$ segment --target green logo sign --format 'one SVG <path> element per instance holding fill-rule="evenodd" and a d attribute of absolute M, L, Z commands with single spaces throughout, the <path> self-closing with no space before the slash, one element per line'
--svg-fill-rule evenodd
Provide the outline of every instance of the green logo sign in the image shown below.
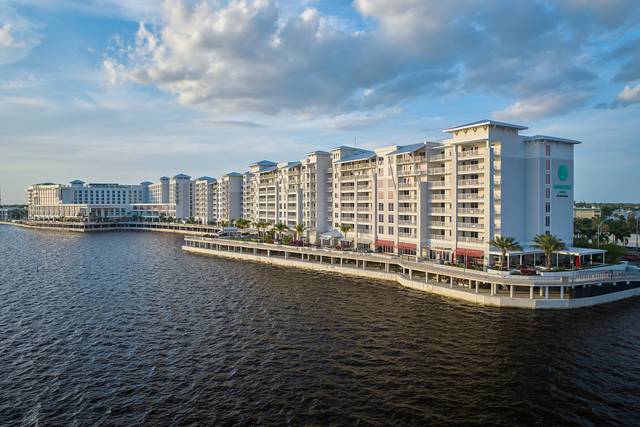
<path fill-rule="evenodd" d="M 558 178 L 562 181 L 566 181 L 568 177 L 568 169 L 566 165 L 560 165 L 558 169 Z"/>

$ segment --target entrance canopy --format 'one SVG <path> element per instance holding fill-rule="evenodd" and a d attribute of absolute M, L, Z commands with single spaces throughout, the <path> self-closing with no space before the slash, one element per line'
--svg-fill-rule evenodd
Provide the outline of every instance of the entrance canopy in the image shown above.
<path fill-rule="evenodd" d="M 336 238 L 337 239 L 342 239 L 343 235 L 340 231 L 336 229 L 332 229 L 320 235 L 320 238 L 324 240 L 328 240 Z"/>
<path fill-rule="evenodd" d="M 588 248 L 568 247 L 562 250 L 554 252 L 560 255 L 582 256 L 597 255 L 603 254 L 608 251 L 602 249 Z"/>

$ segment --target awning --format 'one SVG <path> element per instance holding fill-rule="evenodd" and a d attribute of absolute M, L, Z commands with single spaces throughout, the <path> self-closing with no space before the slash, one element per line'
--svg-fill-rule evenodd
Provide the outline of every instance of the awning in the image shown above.
<path fill-rule="evenodd" d="M 416 244 L 401 242 L 399 242 L 397 246 L 399 250 L 400 249 L 415 250 L 416 250 Z"/>
<path fill-rule="evenodd" d="M 395 245 L 394 241 L 384 240 L 376 240 L 375 242 L 375 246 L 378 247 L 394 247 Z"/>
<path fill-rule="evenodd" d="M 593 255 L 606 253 L 607 251 L 602 249 L 588 248 L 568 247 L 562 250 L 556 251 L 553 254 L 578 256 Z"/>
<path fill-rule="evenodd" d="M 484 251 L 475 249 L 457 248 L 454 253 L 456 257 L 458 256 L 479 257 L 484 257 Z"/>
<path fill-rule="evenodd" d="M 320 235 L 320 239 L 324 239 L 326 240 L 335 238 L 339 239 L 343 237 L 343 235 L 340 231 L 336 229 L 332 229 Z"/>

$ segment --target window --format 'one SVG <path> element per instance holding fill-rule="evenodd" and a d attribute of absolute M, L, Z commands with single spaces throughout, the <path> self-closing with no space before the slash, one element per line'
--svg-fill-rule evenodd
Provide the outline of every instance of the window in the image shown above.
<path fill-rule="evenodd" d="M 393 203 L 389 203 L 388 205 L 388 209 L 389 211 L 393 211 L 394 209 L 394 205 Z"/>
<path fill-rule="evenodd" d="M 383 234 L 384 234 L 384 226 L 378 226 L 378 233 Z"/>
<path fill-rule="evenodd" d="M 550 213 L 551 211 L 551 207 L 550 202 L 546 202 L 545 205 L 545 211 L 546 213 Z"/>
<path fill-rule="evenodd" d="M 545 198 L 549 199 L 550 197 L 550 188 L 546 188 L 545 191 Z"/>
<path fill-rule="evenodd" d="M 394 234 L 394 228 L 393 226 L 389 226 L 388 229 L 388 234 Z"/>
<path fill-rule="evenodd" d="M 545 177 L 545 182 L 548 186 L 551 182 L 551 176 L 550 174 L 546 174 Z"/>
<path fill-rule="evenodd" d="M 550 156 L 551 154 L 551 146 L 549 145 L 545 145 L 545 156 Z"/>
<path fill-rule="evenodd" d="M 394 221 L 394 215 L 388 215 L 388 221 L 389 223 L 393 223 Z"/>
<path fill-rule="evenodd" d="M 545 216 L 545 225 L 546 227 L 550 227 L 550 216 Z"/>
<path fill-rule="evenodd" d="M 378 221 L 380 222 L 384 222 L 384 214 L 379 214 L 378 217 Z"/>
<path fill-rule="evenodd" d="M 378 206 L 378 210 L 380 211 L 384 211 L 384 203 L 379 203 Z"/>
<path fill-rule="evenodd" d="M 551 169 L 551 163 L 550 159 L 546 159 L 545 162 L 545 167 L 546 171 L 550 171 Z"/>

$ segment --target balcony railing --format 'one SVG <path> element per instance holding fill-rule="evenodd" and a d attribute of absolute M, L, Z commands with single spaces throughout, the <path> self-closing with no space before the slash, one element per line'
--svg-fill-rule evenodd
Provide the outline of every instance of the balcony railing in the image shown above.
<path fill-rule="evenodd" d="M 474 223 L 458 221 L 457 226 L 462 229 L 482 229 L 484 228 L 484 224 L 480 223 Z"/>
<path fill-rule="evenodd" d="M 449 199 L 450 196 L 445 194 L 432 194 L 431 197 L 432 200 L 445 200 Z"/>
<path fill-rule="evenodd" d="M 484 195 L 479 193 L 461 193 L 459 194 L 458 195 L 458 199 L 463 200 L 468 200 L 483 201 L 484 199 Z"/>
<path fill-rule="evenodd" d="M 470 150 L 462 151 L 458 153 L 458 157 L 463 158 L 474 157 L 483 156 L 485 152 L 481 150 L 477 150 L 473 149 L 475 150 Z"/>
<path fill-rule="evenodd" d="M 452 225 L 449 223 L 444 222 L 446 221 L 431 221 L 430 224 L 431 227 L 442 228 L 449 227 Z"/>
<path fill-rule="evenodd" d="M 431 187 L 434 188 L 443 188 L 449 186 L 449 181 L 431 181 Z"/>
<path fill-rule="evenodd" d="M 429 168 L 427 172 L 428 172 L 428 175 L 435 175 L 448 173 L 451 171 L 448 169 L 443 167 L 441 168 Z"/>
<path fill-rule="evenodd" d="M 484 209 L 476 208 L 459 208 L 458 211 L 459 214 L 484 214 Z"/>
<path fill-rule="evenodd" d="M 447 214 L 451 211 L 447 208 L 433 207 L 434 208 L 430 208 L 429 211 L 432 214 Z"/>
<path fill-rule="evenodd" d="M 480 238 L 473 237 L 459 236 L 458 235 L 457 240 L 461 242 L 474 243 L 484 243 L 484 239 Z"/>
<path fill-rule="evenodd" d="M 466 165 L 460 166 L 458 167 L 458 171 L 466 172 L 467 171 L 480 171 L 484 170 L 484 165 L 480 164 L 476 164 L 478 165 Z"/>
<path fill-rule="evenodd" d="M 461 180 L 458 180 L 458 185 L 461 186 L 482 186 L 484 185 L 483 181 L 476 179 L 465 179 Z"/>

